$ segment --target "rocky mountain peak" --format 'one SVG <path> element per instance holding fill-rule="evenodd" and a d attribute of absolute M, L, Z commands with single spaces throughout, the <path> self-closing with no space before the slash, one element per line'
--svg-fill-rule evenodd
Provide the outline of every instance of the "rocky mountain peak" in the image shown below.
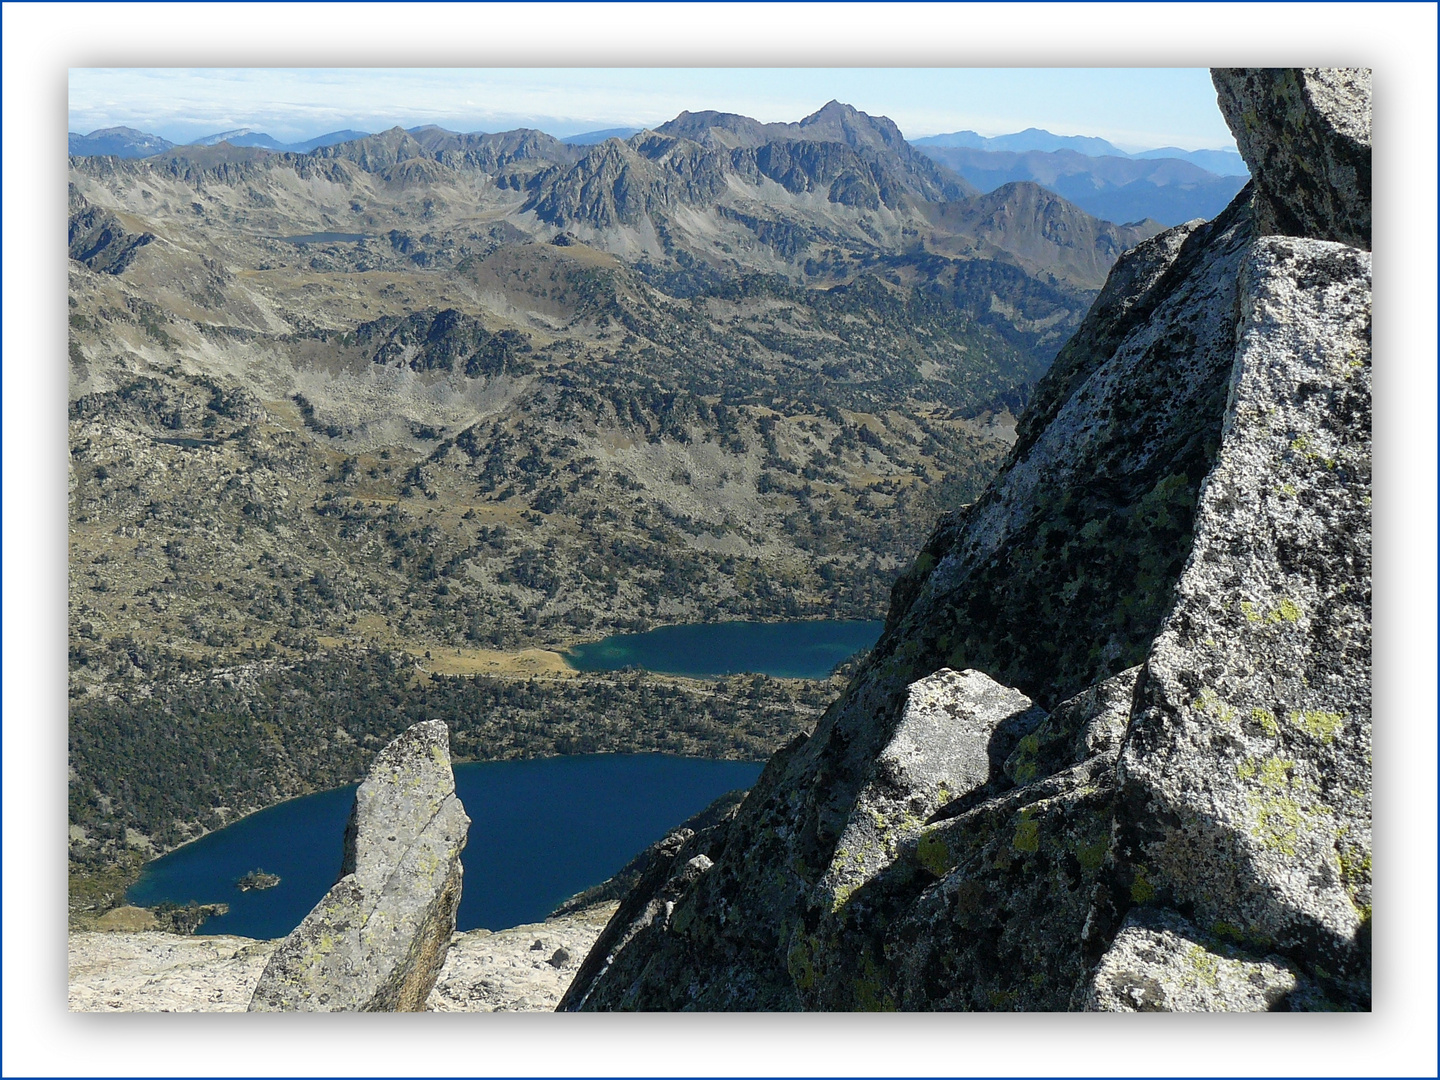
<path fill-rule="evenodd" d="M 378 173 L 387 170 L 404 161 L 429 157 L 423 144 L 399 125 L 385 131 L 360 139 L 319 148 L 311 152 L 314 157 L 324 159 L 337 159 L 351 161 L 368 172 Z"/>
<path fill-rule="evenodd" d="M 837 100 L 832 100 L 814 113 L 802 119 L 795 125 L 801 138 L 842 142 L 855 147 L 864 146 L 895 151 L 908 146 L 897 125 L 887 117 L 873 117 Z"/>
<path fill-rule="evenodd" d="M 786 125 L 768 125 L 738 114 L 705 110 L 697 112 L 684 111 L 672 120 L 658 126 L 655 130 L 660 134 L 684 137 L 698 142 L 730 148 L 759 146 L 773 136 L 768 129 Z"/>

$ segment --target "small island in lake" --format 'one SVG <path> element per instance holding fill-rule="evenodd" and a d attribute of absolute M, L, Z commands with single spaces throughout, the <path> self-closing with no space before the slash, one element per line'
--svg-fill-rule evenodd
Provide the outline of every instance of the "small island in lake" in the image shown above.
<path fill-rule="evenodd" d="M 241 891 L 264 890 L 272 888 L 279 884 L 282 879 L 277 875 L 268 873 L 258 868 L 244 875 L 236 881 L 236 885 Z"/>

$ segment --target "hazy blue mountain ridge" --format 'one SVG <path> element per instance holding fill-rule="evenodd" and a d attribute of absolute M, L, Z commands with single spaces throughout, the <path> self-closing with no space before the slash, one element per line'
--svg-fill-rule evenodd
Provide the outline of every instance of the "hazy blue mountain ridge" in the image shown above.
<path fill-rule="evenodd" d="M 1021 132 L 987 138 L 969 130 L 919 138 L 911 140 L 914 146 L 961 147 L 989 151 L 1070 150 L 1090 156 L 1130 156 L 1103 138 L 1084 136 L 1061 136 L 1042 129 L 1032 127 Z"/>
<path fill-rule="evenodd" d="M 1249 177 L 1249 172 L 1242 157 L 1234 151 L 1206 149 L 1189 151 L 1172 146 L 1134 152 L 1128 152 L 1101 138 L 1088 136 L 1060 136 L 1040 128 L 1030 128 L 1018 133 L 989 137 L 968 130 L 913 139 L 910 143 L 920 149 L 961 147 L 974 150 L 1019 152 L 1036 151 L 1051 152 L 1065 150 L 1091 157 L 1115 157 L 1127 159 L 1173 158 L 1190 163 L 1217 175 Z"/>
<path fill-rule="evenodd" d="M 137 158 L 162 153 L 176 145 L 162 137 L 127 127 L 120 126 L 94 130 L 85 136 L 74 132 L 68 132 L 68 153 L 75 156 L 90 156 L 111 155 L 123 158 Z"/>
<path fill-rule="evenodd" d="M 1128 222 L 1151 218 L 1167 226 L 1217 215 L 1244 185 L 1246 176 L 1219 176 L 1187 161 L 1174 158 L 1091 157 L 1072 149 L 1051 150 L 1005 151 L 927 144 L 919 150 L 958 173 L 984 193 L 1009 183 L 1027 181 L 1037 183 L 1061 195 L 1096 217 L 1115 222 Z"/>
<path fill-rule="evenodd" d="M 685 112 L 655 129 L 664 133 L 731 146 L 755 146 L 782 138 L 816 141 L 837 141 L 895 149 L 906 141 L 894 123 L 882 117 L 884 131 L 877 140 L 876 119 L 833 101 L 814 114 L 796 123 L 765 124 L 741 115 L 711 111 Z M 909 145 L 923 152 L 939 147 L 1023 153 L 1030 151 L 1069 151 L 1086 156 L 1142 160 L 1165 158 L 1186 161 L 1218 176 L 1249 176 L 1242 158 L 1234 151 L 1165 147 L 1130 153 L 1099 137 L 1056 135 L 1043 129 L 1031 128 L 1015 133 L 987 138 L 969 130 L 908 140 Z M 70 154 L 81 156 L 112 154 L 124 157 L 144 157 L 181 145 L 207 146 L 222 143 L 298 153 L 368 137 L 370 133 L 347 128 L 287 144 L 247 126 L 206 136 L 181 144 L 127 126 L 99 129 L 86 135 L 69 132 Z M 614 137 L 626 141 L 645 129 L 633 127 L 614 127 L 565 136 L 554 141 L 572 146 L 592 146 Z M 478 131 L 465 135 L 431 124 L 408 128 L 408 133 L 439 132 L 459 138 L 483 138 L 489 133 Z"/>
<path fill-rule="evenodd" d="M 565 137 L 561 141 L 567 144 L 577 146 L 592 145 L 603 142 L 611 138 L 627 140 L 644 129 L 635 127 L 618 127 L 581 133 Z"/>

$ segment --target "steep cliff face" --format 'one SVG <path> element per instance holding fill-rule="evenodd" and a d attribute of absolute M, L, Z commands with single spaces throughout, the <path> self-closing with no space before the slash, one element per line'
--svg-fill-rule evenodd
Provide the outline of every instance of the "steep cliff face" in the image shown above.
<path fill-rule="evenodd" d="M 616 916 L 561 1007 L 593 1009 L 1228 1009 L 1369 1007 L 1370 877 L 1368 72 L 1217 70 L 1214 82 L 1255 180 L 1216 221 L 1173 228 L 1121 257 L 1094 308 L 1037 390 L 1006 468 L 981 499 L 943 521 L 895 592 L 886 631 L 867 664 L 813 734 L 778 753 L 732 821 L 651 867 Z"/>

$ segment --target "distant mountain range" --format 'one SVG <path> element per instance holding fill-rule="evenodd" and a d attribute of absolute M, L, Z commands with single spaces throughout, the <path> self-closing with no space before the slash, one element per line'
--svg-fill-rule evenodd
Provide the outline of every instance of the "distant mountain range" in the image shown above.
<path fill-rule="evenodd" d="M 408 156 L 457 155 L 488 171 L 520 158 L 540 158 L 566 166 L 579 164 L 588 149 L 616 141 L 614 149 L 581 167 L 573 182 L 587 184 L 589 169 L 639 175 L 621 166 L 636 155 L 654 161 L 666 154 L 664 139 L 682 139 L 716 151 L 762 153 L 764 173 L 777 167 L 790 176 L 830 169 L 836 175 L 884 174 L 921 201 L 962 199 L 1018 182 L 1038 183 L 1093 216 L 1112 222 L 1154 221 L 1166 226 L 1217 214 L 1242 187 L 1248 175 L 1240 155 L 1224 151 L 1165 148 L 1130 155 L 1102 138 L 1058 135 L 1037 128 L 993 138 L 965 131 L 907 141 L 893 123 L 833 103 L 797 123 L 765 123 L 739 115 L 709 111 L 685 112 L 654 129 L 661 141 L 635 141 L 643 129 L 615 127 L 558 138 L 527 129 L 497 134 L 453 132 L 433 124 L 411 128 L 405 133 L 419 144 Z M 170 153 L 194 163 L 212 163 L 214 156 L 199 151 L 224 145 L 259 152 L 306 154 L 354 144 L 367 162 L 373 153 L 387 154 L 368 133 L 347 129 L 285 144 L 263 132 L 242 128 L 211 134 L 184 146 L 132 128 L 118 127 L 68 136 L 71 155 L 143 158 Z M 535 209 L 565 217 L 566 184 L 560 182 Z M 841 167 L 839 146 L 869 163 Z M 801 158 L 781 167 L 771 160 L 802 146 Z M 876 189 L 877 203 L 891 204 L 893 191 Z M 954 171 L 944 180 L 934 170 L 935 163 Z M 617 209 L 587 208 L 605 219 Z M 818 155 L 836 159 L 826 164 L 814 159 Z M 707 182 L 692 175 L 686 184 Z M 649 197 L 671 197 L 652 190 Z"/>
<path fill-rule="evenodd" d="M 73 156 L 114 156 L 124 158 L 142 158 L 160 154 L 180 146 L 162 137 L 127 127 L 113 127 L 94 131 L 84 136 L 71 131 L 68 136 L 69 154 Z M 296 143 L 282 143 L 267 134 L 246 127 L 202 137 L 184 145 L 202 147 L 214 146 L 224 142 L 237 147 L 254 147 L 276 152 L 307 153 L 319 148 L 366 137 L 369 133 L 349 129 L 332 132 Z"/>
<path fill-rule="evenodd" d="M 316 149 L 366 137 L 370 133 L 351 129 L 335 131 L 296 143 L 282 143 L 267 134 L 246 128 L 209 135 L 187 145 L 200 146 L 212 146 L 224 142 L 241 147 L 256 147 L 278 152 L 307 153 Z"/>
<path fill-rule="evenodd" d="M 162 137 L 122 126 L 94 130 L 86 136 L 71 131 L 68 135 L 68 148 L 70 156 L 114 156 L 122 158 L 142 158 L 165 152 L 176 145 Z"/>
<path fill-rule="evenodd" d="M 1148 217 L 1169 227 L 1196 218 L 1212 218 L 1223 210 L 1249 179 L 1245 176 L 1219 176 L 1187 161 L 1174 158 L 1139 158 L 1085 155 L 1072 149 L 1015 151 L 1002 151 L 930 144 L 917 149 L 958 173 L 981 191 L 988 192 L 1014 182 L 1034 182 L 1066 198 L 1091 215 L 1113 222 L 1139 221 Z"/>
<path fill-rule="evenodd" d="M 1018 133 L 989 137 L 966 131 L 931 136 L 909 140 L 918 148 L 964 148 L 991 152 L 1068 151 L 1091 157 L 1115 157 L 1140 160 L 1153 159 L 1176 159 L 1188 162 L 1216 175 L 1249 177 L 1248 170 L 1241 156 L 1236 151 L 1204 150 L 1187 151 L 1176 147 L 1166 147 L 1133 153 L 1124 151 L 1102 138 L 1085 136 L 1059 136 L 1043 129 L 1030 128 Z"/>
<path fill-rule="evenodd" d="M 648 263 L 687 282 L 670 286 L 684 291 L 711 284 L 717 273 L 779 273 L 812 283 L 841 283 L 885 263 L 898 281 L 946 274 L 949 263 L 997 262 L 1034 276 L 1048 288 L 1086 292 L 1098 289 L 1119 252 L 1161 229 L 1159 223 L 1132 216 L 1133 226 L 1116 226 L 1030 181 L 978 186 L 908 143 L 893 121 L 833 101 L 796 123 L 768 123 L 722 111 L 685 112 L 651 130 L 581 145 L 528 129 L 491 134 L 453 132 L 432 124 L 334 142 L 303 153 L 268 148 L 265 134 L 242 129 L 164 150 L 121 170 L 170 177 L 201 190 L 222 179 L 220 190 L 242 181 L 251 203 L 229 209 L 231 226 L 259 224 L 269 236 L 373 232 L 385 220 L 397 252 L 415 265 L 438 266 L 464 257 L 477 241 L 457 225 L 451 239 L 436 223 L 480 206 L 506 220 L 498 240 L 509 244 L 522 236 L 563 245 L 579 244 Z M 318 178 L 349 190 L 349 215 L 291 214 L 293 182 Z M 421 229 L 391 210 L 403 192 L 420 199 Z M 76 156 L 71 167 L 91 173 L 84 156 Z"/>

